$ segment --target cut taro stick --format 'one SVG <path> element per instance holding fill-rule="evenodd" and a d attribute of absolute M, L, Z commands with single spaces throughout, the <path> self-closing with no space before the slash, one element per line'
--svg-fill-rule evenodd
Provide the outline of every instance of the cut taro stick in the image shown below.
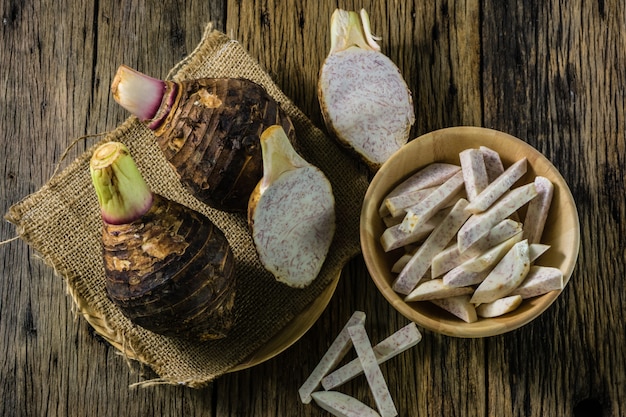
<path fill-rule="evenodd" d="M 550 207 L 554 191 L 554 187 L 550 180 L 544 177 L 537 176 L 534 181 L 538 194 L 536 198 L 529 203 L 524 223 L 524 236 L 531 244 L 540 242 L 543 231 Z"/>
<path fill-rule="evenodd" d="M 489 181 L 482 152 L 478 149 L 467 149 L 459 153 L 459 156 L 464 179 L 465 188 L 467 193 L 467 198 L 471 203 L 488 185 Z"/>
<path fill-rule="evenodd" d="M 488 268 L 477 272 L 466 270 L 461 264 L 446 273 L 443 277 L 443 281 L 446 285 L 453 286 L 466 286 L 480 284 L 492 270 Z M 549 248 L 549 245 L 531 244 L 533 245 L 529 245 L 529 259 L 532 264 L 535 260 L 540 256 Z M 515 293 L 516 289 L 512 294 Z"/>
<path fill-rule="evenodd" d="M 422 337 L 415 323 L 411 323 L 397 331 L 373 347 L 373 349 L 378 365 L 394 357 L 419 343 Z M 341 385 L 355 377 L 363 373 L 363 368 L 360 360 L 357 358 L 350 362 L 323 378 L 322 385 L 326 390 L 330 390 Z"/>
<path fill-rule="evenodd" d="M 385 199 L 393 198 L 402 194 L 408 193 L 419 190 L 439 186 L 461 170 L 460 166 L 446 163 L 432 163 L 420 169 L 403 181 L 388 193 Z"/>
<path fill-rule="evenodd" d="M 445 248 L 452 239 L 469 215 L 464 209 L 468 202 L 464 199 L 459 199 L 450 212 L 432 232 L 411 259 L 395 280 L 392 287 L 397 292 L 404 294 L 409 294 L 419 282 L 430 267 L 431 262 L 435 255 Z"/>
<path fill-rule="evenodd" d="M 335 227 L 335 202 L 330 183 L 322 171 L 305 160 L 295 151 L 282 127 L 278 125 L 270 127 L 261 134 L 264 174 L 250 198 L 248 213 L 248 220 L 259 259 L 266 269 L 271 272 L 278 281 L 296 288 L 308 286 L 317 276 L 325 260 L 334 235 Z"/>
<path fill-rule="evenodd" d="M 486 210 L 512 187 L 514 183 L 522 177 L 527 171 L 527 158 L 523 158 L 504 170 L 506 171 L 492 182 L 469 203 L 467 210 L 475 214 Z"/>
<path fill-rule="evenodd" d="M 432 279 L 420 283 L 409 295 L 404 298 L 404 302 L 422 301 L 445 298 L 455 296 L 473 294 L 474 289 L 470 287 L 460 287 L 450 286 L 444 283 L 443 279 Z"/>
<path fill-rule="evenodd" d="M 400 196 L 406 194 L 429 188 L 436 187 L 442 184 L 460 170 L 460 166 L 446 163 L 432 163 L 420 169 L 401 182 L 386 195 L 379 209 L 379 216 L 384 217 L 390 214 L 386 205 L 386 201 Z"/>
<path fill-rule="evenodd" d="M 430 300 L 430 302 L 447 311 L 457 317 L 468 323 L 472 323 L 477 321 L 477 315 L 475 307 L 470 301 L 470 295 L 458 295 L 460 296 L 449 297 L 447 298 Z"/>
<path fill-rule="evenodd" d="M 522 240 L 522 234 L 521 232 L 500 243 L 481 254 L 461 264 L 459 267 L 470 272 L 480 272 L 490 268 L 500 261 L 505 254 L 517 243 Z"/>
<path fill-rule="evenodd" d="M 379 417 L 380 415 L 374 410 L 353 397 L 343 393 L 335 391 L 319 391 L 311 394 L 316 404 L 326 411 L 337 417 Z"/>
<path fill-rule="evenodd" d="M 530 269 L 529 246 L 527 240 L 522 240 L 514 245 L 511 249 L 491 271 L 475 291 L 470 301 L 475 304 L 492 302 L 509 294 L 522 283 Z"/>
<path fill-rule="evenodd" d="M 426 238 L 444 218 L 448 215 L 449 211 L 445 209 L 436 214 L 428 221 L 423 223 L 412 231 L 414 232 L 406 233 L 400 230 L 400 224 L 392 226 L 386 229 L 381 236 L 381 244 L 385 252 L 387 252 L 414 243 L 418 242 Z"/>
<path fill-rule="evenodd" d="M 348 329 L 353 326 L 363 324 L 366 316 L 364 312 L 359 311 L 355 311 L 344 327 L 340 332 L 320 361 L 299 389 L 299 394 L 302 402 L 306 404 L 310 403 L 312 398 L 311 395 L 319 386 L 323 377 L 340 362 L 352 346 L 351 338 Z"/>
<path fill-rule="evenodd" d="M 488 176 L 490 183 L 500 176 L 504 172 L 504 168 L 499 154 L 491 149 L 485 146 L 480 146 L 479 148 L 483 155 Z M 510 218 L 516 221 L 519 221 L 519 217 L 516 211 L 510 215 Z"/>
<path fill-rule="evenodd" d="M 409 233 L 427 221 L 436 213 L 452 200 L 463 187 L 463 172 L 458 172 L 424 199 L 414 206 L 407 209 L 407 213 L 400 227 L 400 230 Z"/>
<path fill-rule="evenodd" d="M 482 153 L 486 170 L 488 177 L 488 181 L 492 182 L 504 172 L 504 168 L 499 154 L 495 151 L 485 146 L 480 146 L 479 149 Z"/>
<path fill-rule="evenodd" d="M 491 230 L 491 228 L 501 221 L 505 219 L 537 195 L 536 187 L 534 183 L 530 183 L 513 189 L 506 194 L 486 211 L 479 214 L 472 215 L 459 231 L 457 238 L 460 252 L 463 252 Z"/>
<path fill-rule="evenodd" d="M 493 227 L 487 235 L 480 239 L 472 246 L 462 253 L 458 249 L 458 244 L 456 241 L 434 257 L 431 265 L 433 278 L 445 273 L 478 255 L 518 233 L 522 232 L 522 224 L 509 219 L 505 219 Z"/>
<path fill-rule="evenodd" d="M 458 266 L 444 274 L 442 279 L 444 283 L 449 286 L 456 287 L 462 287 L 479 284 L 486 278 L 490 271 L 491 270 L 487 270 L 478 272 L 468 271 L 464 269 L 460 266 Z"/>
<path fill-rule="evenodd" d="M 347 328 L 360 361 L 381 417 L 394 417 L 398 415 L 396 408 L 383 375 L 377 362 L 376 357 L 372 349 L 369 338 L 363 325 L 358 325 Z"/>
<path fill-rule="evenodd" d="M 479 317 L 488 318 L 497 317 L 508 313 L 513 311 L 520 305 L 522 301 L 522 297 L 519 295 L 511 295 L 493 301 L 488 303 L 483 303 L 476 307 L 476 312 Z"/>
<path fill-rule="evenodd" d="M 524 280 L 516 289 L 511 292 L 512 295 L 520 295 L 523 299 L 534 297 L 555 290 L 562 290 L 564 286 L 563 279 L 563 274 L 561 270 L 553 267 L 537 266 L 531 266 L 529 272 Z"/>
<path fill-rule="evenodd" d="M 385 198 L 384 203 L 388 211 L 391 216 L 406 215 L 406 209 L 415 205 L 430 195 L 438 187 L 430 187 L 405 193 L 404 193 L 394 197 Z"/>

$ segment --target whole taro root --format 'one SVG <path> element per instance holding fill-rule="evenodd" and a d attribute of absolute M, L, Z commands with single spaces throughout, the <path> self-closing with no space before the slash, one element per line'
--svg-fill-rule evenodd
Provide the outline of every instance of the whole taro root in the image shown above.
<path fill-rule="evenodd" d="M 291 141 L 295 143 L 295 131 L 290 119 L 275 100 L 259 85 L 244 78 L 204 78 L 180 82 L 157 80 L 125 66 L 121 66 L 116 74 L 111 87 L 114 99 L 154 131 L 158 145 L 179 176 L 184 187 L 199 200 L 217 209 L 227 211 L 245 211 L 250 195 L 263 174 L 261 149 L 259 139 L 261 133 L 269 126 L 279 124 L 286 131 Z"/>
<path fill-rule="evenodd" d="M 140 174 L 126 147 L 119 142 L 109 142 L 102 145 L 95 151 L 90 163 L 90 170 L 100 206 L 103 221 L 102 234 L 103 255 L 107 294 L 120 311 L 134 323 L 155 333 L 197 340 L 225 338 L 234 322 L 234 305 L 236 288 L 234 255 L 223 233 L 205 216 L 185 206 L 150 191 Z"/>

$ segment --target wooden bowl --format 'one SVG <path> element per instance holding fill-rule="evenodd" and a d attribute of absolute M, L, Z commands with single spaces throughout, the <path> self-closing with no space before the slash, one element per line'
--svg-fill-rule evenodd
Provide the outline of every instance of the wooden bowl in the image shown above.
<path fill-rule="evenodd" d="M 478 127 L 454 127 L 431 132 L 411 141 L 390 158 L 375 175 L 365 196 L 360 223 L 360 234 L 363 256 L 369 272 L 378 289 L 397 311 L 424 328 L 450 336 L 474 338 L 498 335 L 521 327 L 537 317 L 555 301 L 561 291 L 553 291 L 538 297 L 527 299 L 514 311 L 496 318 L 479 318 L 475 323 L 467 323 L 427 301 L 406 303 L 403 299 L 404 295 L 396 293 L 391 287 L 396 275 L 391 272 L 392 265 L 405 252 L 401 249 L 385 253 L 379 241 L 385 226 L 378 213 L 378 209 L 387 193 L 416 170 L 434 162 L 444 162 L 460 164 L 458 154 L 465 149 L 486 146 L 499 153 L 505 168 L 523 157 L 528 158 L 528 171 L 515 186 L 532 182 L 535 176 L 541 175 L 551 180 L 554 185 L 554 195 L 541 242 L 551 245 L 550 249 L 536 261 L 538 265 L 558 267 L 563 273 L 564 287 L 568 283 L 577 261 L 580 243 L 579 219 L 574 201 L 568 186 L 556 168 L 538 151 L 523 141 L 502 132 Z"/>

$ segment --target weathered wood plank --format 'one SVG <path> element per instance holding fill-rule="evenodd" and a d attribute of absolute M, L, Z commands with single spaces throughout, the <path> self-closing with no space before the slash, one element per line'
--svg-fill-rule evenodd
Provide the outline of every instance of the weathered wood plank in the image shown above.
<path fill-rule="evenodd" d="M 538 320 L 512 334 L 489 341 L 488 404 L 508 415 L 538 416 L 545 415 L 623 415 L 626 392 L 626 329 L 622 321 L 624 317 L 625 235 L 624 178 L 626 174 L 625 117 L 626 88 L 624 74 L 626 59 L 619 45 L 625 45 L 623 28 L 626 12 L 623 2 L 514 2 L 507 4 L 487 0 L 483 9 L 484 103 L 485 125 L 507 131 L 525 140 L 539 149 L 557 166 L 571 187 L 580 215 L 582 242 L 578 266 L 564 295 Z"/>
<path fill-rule="evenodd" d="M 53 173 L 62 154 L 75 137 L 111 130 L 129 116 L 110 99 L 109 85 L 118 64 L 126 63 L 158 76 L 165 75 L 172 66 L 195 48 L 208 21 L 214 19 L 217 27 L 223 28 L 224 11 L 222 5 L 208 2 L 181 2 L 166 4 L 157 1 L 108 3 L 36 2 L 7 2 L 2 2 L 2 88 L 0 95 L 1 153 L 0 206 L 4 214 L 12 204 L 41 187 Z M 199 415 L 211 407 L 211 392 L 193 391 L 177 387 L 157 388 L 149 390 L 129 390 L 129 385 L 139 380 L 139 367 L 133 373 L 115 350 L 95 336 L 84 321 L 76 319 L 62 280 L 19 240 L 1 246 L 3 278 L 0 282 L 0 332 L 2 364 L 0 415 L 50 416 L 121 415 L 164 415 L 179 414 L 180 410 L 190 410 L 189 415 Z M 88 139 L 71 149 L 64 164 L 73 159 L 96 139 Z M 0 241 L 16 236 L 14 228 L 4 221 L 0 226 Z"/>
<path fill-rule="evenodd" d="M 3 131 L 1 140 L 3 176 L 0 200 L 4 214 L 11 204 L 39 188 L 53 172 L 54 164 L 65 146 L 68 137 L 84 131 L 86 112 L 84 97 L 89 97 L 88 85 L 74 82 L 80 77 L 91 72 L 91 63 L 82 59 L 82 53 L 89 50 L 91 46 L 83 31 L 91 32 L 91 19 L 86 20 L 81 13 L 92 14 L 94 10 L 88 5 L 73 19 L 62 18 L 62 8 L 52 8 L 39 3 L 4 2 L 2 43 L 3 79 L 1 112 Z M 79 340 L 87 340 L 72 317 L 70 301 L 66 298 L 62 281 L 43 265 L 21 241 L 15 241 L 3 247 L 3 278 L 0 284 L 0 301 L 2 308 L 0 324 L 3 358 L 1 385 L 3 401 L 0 410 L 1 415 L 65 415 L 70 405 L 71 378 L 75 376 Z M 1 240 L 14 236 L 14 229 L 4 222 L 0 227 Z M 95 344 L 92 353 L 99 349 L 102 356 L 102 348 Z"/>

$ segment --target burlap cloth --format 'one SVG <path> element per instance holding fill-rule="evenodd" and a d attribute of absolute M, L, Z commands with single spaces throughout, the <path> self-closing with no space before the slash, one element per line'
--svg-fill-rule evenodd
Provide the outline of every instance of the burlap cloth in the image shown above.
<path fill-rule="evenodd" d="M 239 364 L 274 337 L 299 313 L 303 311 L 334 280 L 349 259 L 359 253 L 359 215 L 368 180 L 362 170 L 297 108 L 279 89 L 269 76 L 239 43 L 212 29 L 209 24 L 198 47 L 171 71 L 177 80 L 205 77 L 244 77 L 263 85 L 281 105 L 293 121 L 303 156 L 324 171 L 332 185 L 336 200 L 337 230 L 327 260 L 317 279 L 307 289 L 297 290 L 278 283 L 259 263 L 247 227 L 244 215 L 219 212 L 199 203 L 181 187 L 172 168 L 167 163 L 153 139 L 153 134 L 132 116 L 100 141 L 116 140 L 125 143 L 133 154 L 139 168 L 154 191 L 202 212 L 223 230 L 236 256 L 239 285 L 236 301 L 236 325 L 225 339 L 202 343 L 193 343 L 157 335 L 134 325 L 122 315 L 106 296 L 100 243 L 101 223 L 96 195 L 91 184 L 88 168 L 89 159 L 97 144 L 48 181 L 41 189 L 10 208 L 5 218 L 17 226 L 17 232 L 65 281 L 78 311 L 93 327 L 126 356 L 146 364 L 156 372 L 158 382 L 201 387 Z"/>

